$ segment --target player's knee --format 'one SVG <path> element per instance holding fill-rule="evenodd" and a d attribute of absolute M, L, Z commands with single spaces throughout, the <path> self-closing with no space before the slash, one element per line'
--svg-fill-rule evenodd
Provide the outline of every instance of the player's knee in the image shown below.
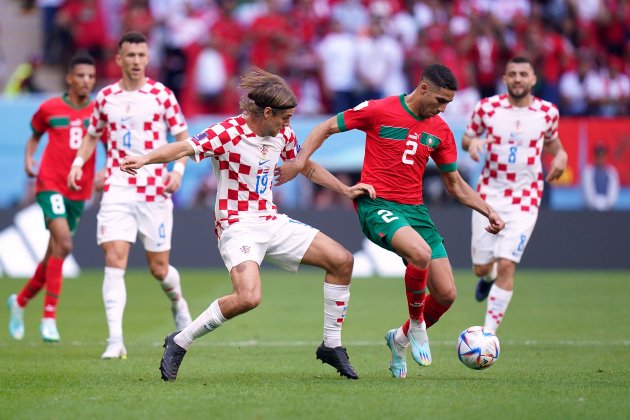
<path fill-rule="evenodd" d="M 238 294 L 238 299 L 241 312 L 246 312 L 255 308 L 260 304 L 261 300 L 261 294 L 257 292 L 253 291 L 245 291 L 247 292 L 242 292 Z"/>
<path fill-rule="evenodd" d="M 353 256 L 349 251 L 344 249 L 344 251 L 337 256 L 336 266 L 338 273 L 339 277 L 344 278 L 348 278 L 348 283 L 352 274 L 354 260 Z"/>
<path fill-rule="evenodd" d="M 152 263 L 149 265 L 149 269 L 153 277 L 161 281 L 165 278 L 168 272 L 168 268 L 169 268 L 168 264 L 158 263 Z"/>
<path fill-rule="evenodd" d="M 449 288 L 441 291 L 435 297 L 436 301 L 443 306 L 451 306 L 456 299 L 457 295 L 457 290 L 454 285 Z"/>
<path fill-rule="evenodd" d="M 57 243 L 55 247 L 57 252 L 59 256 L 64 258 L 70 254 L 71 254 L 73 250 L 73 246 L 72 239 L 69 237 L 61 240 Z"/>
<path fill-rule="evenodd" d="M 492 268 L 492 265 L 473 265 L 473 271 L 475 276 L 478 277 L 483 277 L 489 274 Z"/>
<path fill-rule="evenodd" d="M 424 244 L 419 244 L 416 246 L 414 246 L 410 253 L 406 258 L 411 264 L 421 269 L 427 269 L 431 261 L 431 257 L 432 253 L 431 249 L 428 245 Z"/>

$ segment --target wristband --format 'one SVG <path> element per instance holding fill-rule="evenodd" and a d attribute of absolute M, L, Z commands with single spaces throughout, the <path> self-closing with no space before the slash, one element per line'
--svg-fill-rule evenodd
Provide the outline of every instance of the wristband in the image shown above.
<path fill-rule="evenodd" d="M 79 156 L 76 156 L 71 166 L 76 166 L 81 167 L 83 166 L 85 162 L 83 158 Z"/>
<path fill-rule="evenodd" d="M 184 164 L 180 162 L 176 162 L 173 167 L 172 171 L 175 172 L 176 172 L 183 176 L 183 175 L 185 171 L 185 164 Z"/>

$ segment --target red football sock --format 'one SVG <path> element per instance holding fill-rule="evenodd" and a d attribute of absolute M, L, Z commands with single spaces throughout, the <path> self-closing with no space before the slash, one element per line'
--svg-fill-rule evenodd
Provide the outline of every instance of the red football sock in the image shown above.
<path fill-rule="evenodd" d="M 423 315 L 423 305 L 425 300 L 428 276 L 428 270 L 423 270 L 409 264 L 406 269 L 405 276 L 406 295 L 407 297 L 409 318 L 421 322 L 424 320 Z"/>
<path fill-rule="evenodd" d="M 445 306 L 437 302 L 434 297 L 430 295 L 425 299 L 424 311 L 425 319 L 427 328 L 428 328 L 437 322 L 444 313 L 448 311 L 451 306 L 451 304 Z"/>
<path fill-rule="evenodd" d="M 17 296 L 17 302 L 20 307 L 25 307 L 28 301 L 32 299 L 42 288 L 45 282 L 45 271 L 43 263 L 44 262 L 40 262 L 37 267 L 35 272 L 33 276 L 26 284 Z"/>
<path fill-rule="evenodd" d="M 46 270 L 46 293 L 44 301 L 44 305 L 43 318 L 55 318 L 58 301 L 62 285 L 62 268 L 64 259 L 51 257 L 49 258 Z"/>

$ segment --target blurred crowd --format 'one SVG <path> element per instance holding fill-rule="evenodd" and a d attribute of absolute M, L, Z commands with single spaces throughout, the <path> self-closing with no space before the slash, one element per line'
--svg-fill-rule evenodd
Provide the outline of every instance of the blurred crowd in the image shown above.
<path fill-rule="evenodd" d="M 334 113 L 353 106 L 366 98 L 378 98 L 413 90 L 424 65 L 434 62 L 444 63 L 454 71 L 460 84 L 457 104 L 451 111 L 465 115 L 478 99 L 501 91 L 501 76 L 505 61 L 513 55 L 525 55 L 535 62 L 538 75 L 537 96 L 558 104 L 563 115 L 625 116 L 630 114 L 630 0 L 249 0 L 35 0 L 31 6 L 42 9 L 43 62 L 49 65 L 63 65 L 76 50 L 87 50 L 98 60 L 101 86 L 117 79 L 120 71 L 115 64 L 116 42 L 122 33 L 133 30 L 140 31 L 149 37 L 152 57 L 149 75 L 163 82 L 175 91 L 187 115 L 206 113 L 232 114 L 238 110 L 238 76 L 252 64 L 281 75 L 289 81 L 299 98 L 298 114 Z"/>

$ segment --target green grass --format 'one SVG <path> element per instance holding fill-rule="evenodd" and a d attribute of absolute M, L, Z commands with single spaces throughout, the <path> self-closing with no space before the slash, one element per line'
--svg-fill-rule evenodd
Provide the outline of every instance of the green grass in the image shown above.
<path fill-rule="evenodd" d="M 265 418 L 558 418 L 630 418 L 630 271 L 518 271 L 517 289 L 499 335 L 503 351 L 496 366 L 484 371 L 471 371 L 459 363 L 455 350 L 455 337 L 464 328 L 482 323 L 485 306 L 472 298 L 475 281 L 468 272 L 456 272 L 460 297 L 454 306 L 430 332 L 434 365 L 422 369 L 411 363 L 406 380 L 393 380 L 388 371 L 389 354 L 382 335 L 405 320 L 403 282 L 399 279 L 355 279 L 350 306 L 343 337 L 360 381 L 341 379 L 332 368 L 315 360 L 314 353 L 322 335 L 322 274 L 306 270 L 296 275 L 269 270 L 263 270 L 263 303 L 258 309 L 235 319 L 193 344 L 183 363 L 176 383 L 162 383 L 158 370 L 163 337 L 173 329 L 168 303 L 145 270 L 127 273 L 128 300 L 125 316 L 125 339 L 129 356 L 127 360 L 102 361 L 98 359 L 105 346 L 106 326 L 101 298 L 101 270 L 84 272 L 80 279 L 66 280 L 57 321 L 63 338 L 60 344 L 43 344 L 37 330 L 42 306 L 41 295 L 29 304 L 26 314 L 26 337 L 18 343 L 6 333 L 7 309 L 0 310 L 0 322 L 4 331 L 0 336 L 0 419 L 41 418 Z M 186 294 L 194 317 L 206 308 L 214 298 L 232 289 L 225 272 L 181 270 Z M 0 278 L 0 298 L 20 289 L 23 280 Z"/>

